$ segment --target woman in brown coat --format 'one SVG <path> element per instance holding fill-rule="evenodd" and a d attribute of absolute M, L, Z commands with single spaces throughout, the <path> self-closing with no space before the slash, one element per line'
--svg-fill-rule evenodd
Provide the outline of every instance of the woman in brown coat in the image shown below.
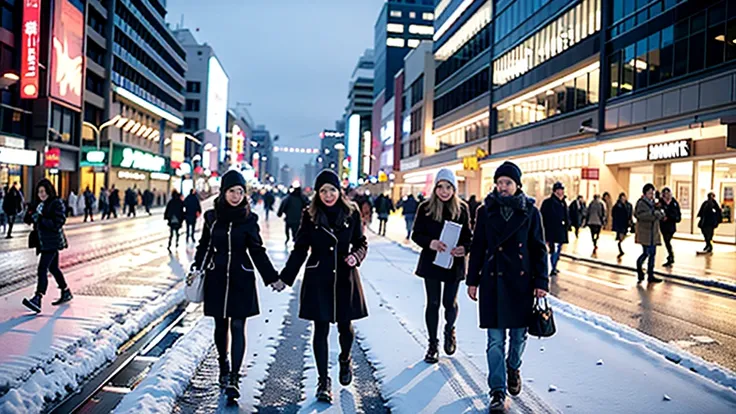
<path fill-rule="evenodd" d="M 654 265 L 657 245 L 661 245 L 660 226 L 660 220 L 665 216 L 664 211 L 656 207 L 654 199 L 655 188 L 653 184 L 649 183 L 643 187 L 643 195 L 637 202 L 634 214 L 637 220 L 635 241 L 643 247 L 643 253 L 637 260 L 637 271 L 639 283 L 644 280 L 643 262 L 648 259 L 648 268 L 647 270 L 648 282 L 653 283 L 658 283 L 662 281 L 654 276 Z"/>

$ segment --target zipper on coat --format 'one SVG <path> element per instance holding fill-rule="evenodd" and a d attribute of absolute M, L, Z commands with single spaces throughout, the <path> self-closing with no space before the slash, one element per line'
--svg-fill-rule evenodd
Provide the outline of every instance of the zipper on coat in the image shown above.
<path fill-rule="evenodd" d="M 337 268 L 338 264 L 337 259 L 337 253 L 339 241 L 332 231 L 325 229 L 326 232 L 334 238 L 336 243 L 334 249 L 334 262 L 333 285 L 333 316 L 336 323 L 337 321 L 337 304 L 336 300 Z"/>
<path fill-rule="evenodd" d="M 232 221 L 228 227 L 228 259 L 226 271 L 226 285 L 224 301 L 223 314 L 223 318 L 227 318 L 227 310 L 229 291 L 229 281 L 230 277 L 229 276 L 231 263 L 232 249 L 231 235 L 232 225 Z"/>

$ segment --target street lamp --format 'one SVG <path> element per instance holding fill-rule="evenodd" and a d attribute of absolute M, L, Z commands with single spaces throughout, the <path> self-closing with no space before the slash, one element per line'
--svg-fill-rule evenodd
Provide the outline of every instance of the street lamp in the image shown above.
<path fill-rule="evenodd" d="M 119 124 L 123 124 L 123 121 L 128 121 L 127 119 L 119 115 L 115 115 L 114 117 L 100 125 L 99 127 L 85 120 L 82 124 L 88 127 L 96 133 L 96 146 L 99 151 L 100 148 L 100 136 L 102 131 L 106 128 L 113 125 Z"/>

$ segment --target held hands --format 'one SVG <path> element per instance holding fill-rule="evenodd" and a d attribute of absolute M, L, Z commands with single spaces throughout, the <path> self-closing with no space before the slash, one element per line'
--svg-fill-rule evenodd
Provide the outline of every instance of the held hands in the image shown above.
<path fill-rule="evenodd" d="M 457 246 L 450 251 L 451 255 L 455 257 L 464 257 L 465 255 L 465 250 L 463 246 Z"/>
<path fill-rule="evenodd" d="M 430 249 L 434 250 L 438 252 L 443 252 L 447 250 L 447 245 L 441 241 L 439 240 L 432 240 L 430 244 Z"/>

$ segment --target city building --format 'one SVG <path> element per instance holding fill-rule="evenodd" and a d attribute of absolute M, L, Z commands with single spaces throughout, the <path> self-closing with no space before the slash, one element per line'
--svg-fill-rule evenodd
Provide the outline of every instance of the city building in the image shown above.
<path fill-rule="evenodd" d="M 330 169 L 336 172 L 343 180 L 348 178 L 342 174 L 343 162 L 345 159 L 345 133 L 337 130 L 323 130 L 320 134 L 320 154 L 317 159 L 320 170 L 325 169 Z"/>
<path fill-rule="evenodd" d="M 252 126 L 247 119 L 241 116 L 233 109 L 228 109 L 227 114 L 226 152 L 224 163 L 228 168 L 233 168 L 242 169 L 247 162 L 248 148 L 250 145 L 249 137 L 252 137 Z"/>
<path fill-rule="evenodd" d="M 413 48 L 417 48 L 422 40 L 431 40 L 434 33 L 434 0 L 387 0 L 378 16 L 374 29 L 374 52 L 375 56 L 374 73 L 371 157 L 371 175 L 377 176 L 380 170 L 387 174 L 394 170 L 394 158 L 383 155 L 393 153 L 393 133 L 381 135 L 382 131 L 387 130 L 384 106 L 393 106 L 390 102 L 395 94 L 395 75 L 403 68 L 405 55 Z M 388 142 L 383 141 L 383 137 L 387 137 Z"/>
<path fill-rule="evenodd" d="M 346 167 L 349 181 L 352 185 L 357 185 L 359 179 L 365 180 L 370 174 L 370 154 L 373 94 L 374 60 L 374 51 L 368 48 L 360 58 L 354 69 L 349 83 L 348 102 L 345 111 L 346 158 L 348 162 Z"/>
<path fill-rule="evenodd" d="M 434 64 L 424 68 L 423 92 L 417 84 L 412 89 L 411 103 L 407 106 L 415 113 L 423 107 L 425 123 L 411 119 L 408 150 L 409 158 L 402 163 L 401 180 L 402 192 L 430 192 L 432 181 L 427 179 L 443 167 L 452 168 L 458 175 L 459 194 L 466 196 L 479 193 L 481 176 L 477 155 L 485 156 L 489 145 L 491 113 L 490 109 L 491 93 L 490 89 L 493 17 L 494 0 L 441 0 L 435 8 L 433 55 Z M 414 61 L 405 63 L 413 68 L 411 72 L 415 83 L 421 64 L 422 57 L 414 57 Z M 432 117 L 432 127 L 426 124 L 428 115 Z M 405 83 L 405 88 L 413 84 L 411 79 Z M 422 154 L 419 158 L 410 159 L 417 154 Z M 422 92 L 428 95 L 421 98 Z M 515 3 L 507 1 L 501 4 Z"/>
<path fill-rule="evenodd" d="M 274 171 L 273 166 L 275 160 L 273 156 L 273 143 L 270 133 L 264 125 L 258 125 L 252 130 L 251 148 L 250 149 L 251 153 L 250 162 L 257 180 L 265 183 L 270 176 L 276 177 L 278 170 L 278 166 Z"/>
<path fill-rule="evenodd" d="M 202 142 L 202 149 L 195 145 L 188 147 L 196 152 L 187 154 L 190 158 L 199 153 L 202 158 L 201 166 L 207 176 L 207 171 L 219 171 L 228 169 L 225 161 L 228 149 L 227 142 L 227 122 L 229 78 L 217 57 L 212 47 L 206 43 L 199 43 L 189 29 L 179 29 L 173 33 L 185 49 L 187 61 L 185 103 L 183 110 L 184 119 L 183 130 L 194 136 Z"/>

